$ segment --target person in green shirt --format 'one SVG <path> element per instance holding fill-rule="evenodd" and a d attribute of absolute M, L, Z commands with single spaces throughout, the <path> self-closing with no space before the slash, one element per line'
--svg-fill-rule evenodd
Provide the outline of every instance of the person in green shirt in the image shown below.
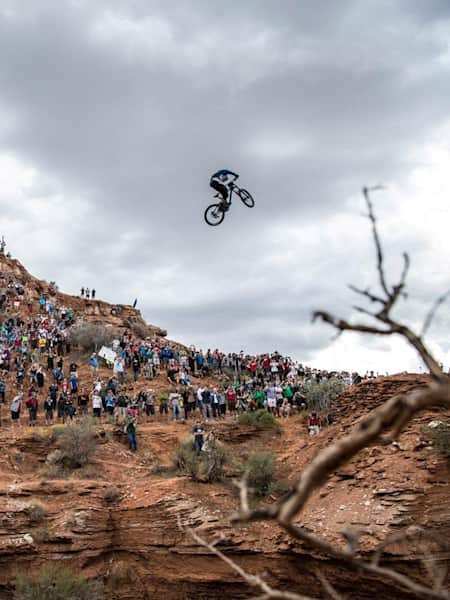
<path fill-rule="evenodd" d="M 259 388 L 257 388 L 253 393 L 253 398 L 256 403 L 257 407 L 258 410 L 264 408 L 265 398 L 265 394 L 263 390 Z"/>
<path fill-rule="evenodd" d="M 137 451 L 137 447 L 136 424 L 136 418 L 133 417 L 128 420 L 125 429 L 128 438 L 129 448 L 132 452 Z"/>
<path fill-rule="evenodd" d="M 289 382 L 283 387 L 283 397 L 287 399 L 290 403 L 294 395 L 294 393 Z"/>

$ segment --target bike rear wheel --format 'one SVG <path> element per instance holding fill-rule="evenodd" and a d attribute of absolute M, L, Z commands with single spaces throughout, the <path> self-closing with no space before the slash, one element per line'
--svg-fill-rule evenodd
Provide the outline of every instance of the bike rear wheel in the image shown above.
<path fill-rule="evenodd" d="M 243 203 L 248 207 L 254 207 L 255 203 L 254 199 L 253 198 L 249 192 L 245 189 L 240 189 L 238 193 L 239 196 Z"/>
<path fill-rule="evenodd" d="M 207 207 L 204 214 L 204 218 L 207 224 L 211 226 L 216 226 L 220 224 L 224 220 L 225 214 L 222 208 L 221 204 L 212 204 Z"/>

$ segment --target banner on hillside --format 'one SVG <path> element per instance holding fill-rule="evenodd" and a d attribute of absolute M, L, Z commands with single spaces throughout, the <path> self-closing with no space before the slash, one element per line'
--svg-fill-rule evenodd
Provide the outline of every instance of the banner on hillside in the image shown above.
<path fill-rule="evenodd" d="M 101 346 L 103 347 L 99 350 L 98 355 L 99 356 L 109 362 L 114 362 L 115 358 L 116 358 L 116 354 L 112 349 L 105 346 Z"/>

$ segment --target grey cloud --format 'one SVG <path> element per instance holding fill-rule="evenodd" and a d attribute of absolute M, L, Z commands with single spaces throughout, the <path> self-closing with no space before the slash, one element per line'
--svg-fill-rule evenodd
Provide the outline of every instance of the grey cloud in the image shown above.
<path fill-rule="evenodd" d="M 412 3 L 368 2 L 362 11 L 358 2 L 301 3 L 289 0 L 282 3 L 262 0 L 227 4 L 213 0 L 192 2 L 47 2 L 5 4 L 15 17 L 0 14 L 0 104 L 15 116 L 9 127 L 0 128 L 0 150 L 13 153 L 56 181 L 67 198 L 69 214 L 80 198 L 88 208 L 73 220 L 53 265 L 51 254 L 32 259 L 54 279 L 59 268 L 63 284 L 77 292 L 81 277 L 92 278 L 105 297 L 115 301 L 141 296 L 143 312 L 172 333 L 208 339 L 212 328 L 224 343 L 243 345 L 242 335 L 254 346 L 276 344 L 299 347 L 288 336 L 302 337 L 291 325 L 308 330 L 309 309 L 315 307 L 351 311 L 344 284 L 368 278 L 366 266 L 346 259 L 345 233 L 337 227 L 335 234 L 342 242 L 342 252 L 333 244 L 333 256 L 326 252 L 331 242 L 320 228 L 349 206 L 348 201 L 365 183 L 402 178 L 415 164 L 410 145 L 426 141 L 448 116 L 449 68 L 441 58 L 448 44 L 440 29 L 448 22 L 448 10 L 440 2 Z M 202 222 L 202 213 L 211 196 L 208 186 L 209 174 L 222 165 L 240 171 L 242 184 L 254 193 L 258 205 L 251 211 L 237 202 L 221 227 L 212 230 Z M 284 267 L 272 259 L 283 242 L 273 232 L 296 222 L 317 227 L 317 241 L 292 240 L 293 259 Z M 309 352 L 327 345 L 328 331 L 303 339 Z M 422 252 L 421 242 L 400 236 L 387 245 L 394 252 L 402 242 Z M 129 27 L 125 36 L 103 30 L 109 25 Z M 161 33 L 144 35 L 154 19 Z M 255 309 L 255 290 L 263 300 Z M 307 304 L 297 312 L 298 298 Z M 39 188 L 30 191 L 31 196 L 44 193 Z"/>

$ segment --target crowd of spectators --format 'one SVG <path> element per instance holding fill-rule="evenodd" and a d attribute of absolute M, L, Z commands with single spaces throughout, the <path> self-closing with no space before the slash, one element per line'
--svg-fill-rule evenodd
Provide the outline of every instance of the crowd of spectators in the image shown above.
<path fill-rule="evenodd" d="M 91 289 L 87 287 L 81 287 L 80 294 L 81 297 L 87 299 L 87 300 L 92 299 L 93 301 L 96 297 L 96 291 L 95 289 Z"/>
<path fill-rule="evenodd" d="M 56 294 L 41 293 L 38 299 L 12 273 L 0 275 L 0 425 L 4 420 L 3 407 L 9 403 L 10 422 L 19 425 L 24 412 L 28 413 L 28 423 L 33 427 L 40 416 L 48 425 L 56 421 L 65 423 L 88 414 L 101 422 L 107 420 L 129 430 L 128 424 L 156 419 L 188 420 L 193 419 L 223 419 L 263 409 L 277 417 L 287 417 L 296 412 L 310 410 L 308 425 L 310 432 L 317 432 L 321 425 L 332 422 L 332 414 L 316 414 L 308 405 L 306 390 L 309 386 L 333 379 L 343 386 L 359 383 L 362 379 L 357 373 L 325 371 L 308 367 L 277 352 L 251 356 L 244 353 L 223 353 L 217 349 L 204 352 L 192 346 L 187 348 L 159 337 L 143 339 L 128 329 L 113 339 L 106 360 L 94 352 L 88 357 L 89 374 L 80 379 L 79 366 L 71 354 L 73 332 L 78 324 L 73 309 L 58 303 Z M 81 288 L 81 297 L 95 298 L 95 290 Z M 100 378 L 100 365 L 110 368 L 109 377 Z M 159 393 L 152 388 L 152 380 L 158 381 Z M 165 391 L 161 392 L 161 381 L 165 381 Z M 136 445 L 134 430 L 133 437 L 133 450 Z M 376 377 L 372 371 L 367 377 Z"/>

